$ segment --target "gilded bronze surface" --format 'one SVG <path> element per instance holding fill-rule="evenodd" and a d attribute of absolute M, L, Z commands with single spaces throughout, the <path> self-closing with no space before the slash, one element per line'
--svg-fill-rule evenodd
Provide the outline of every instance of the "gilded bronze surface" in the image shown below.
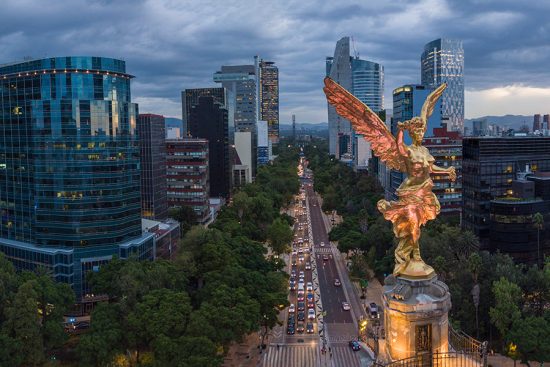
<path fill-rule="evenodd" d="M 448 174 L 453 182 L 457 178 L 454 167 L 442 168 L 435 165 L 433 157 L 422 143 L 428 119 L 433 112 L 436 103 L 447 86 L 443 84 L 428 96 L 422 108 L 421 115 L 404 122 L 399 122 L 397 136 L 393 136 L 379 116 L 358 99 L 330 78 L 326 76 L 324 91 L 328 101 L 335 108 L 337 113 L 351 122 L 356 133 L 361 134 L 370 143 L 375 155 L 390 168 L 406 173 L 407 177 L 397 190 L 398 201 L 379 200 L 377 206 L 386 219 L 392 222 L 394 234 L 398 240 L 398 245 L 395 251 L 395 262 L 394 275 L 412 279 L 426 279 L 434 276 L 434 270 L 422 260 L 419 249 L 420 227 L 429 220 L 433 220 L 440 213 L 440 204 L 432 190 L 433 184 L 430 174 Z M 411 137 L 413 143 L 408 146 L 404 143 L 403 136 L 405 129 Z"/>

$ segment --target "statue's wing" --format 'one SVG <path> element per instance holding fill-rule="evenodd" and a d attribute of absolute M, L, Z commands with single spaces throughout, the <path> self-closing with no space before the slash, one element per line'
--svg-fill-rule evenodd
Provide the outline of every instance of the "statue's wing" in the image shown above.
<path fill-rule="evenodd" d="M 325 85 L 324 90 L 328 102 L 333 105 L 339 115 L 350 121 L 354 129 L 358 134 L 362 134 L 365 139 L 370 142 L 372 149 L 377 156 L 391 168 L 396 170 L 403 171 L 406 169 L 404 163 L 398 152 L 397 142 L 382 120 L 367 106 L 341 86 L 327 76 L 324 80 Z"/>
<path fill-rule="evenodd" d="M 421 116 L 420 116 L 426 126 L 429 118 L 432 114 L 436 104 L 438 100 L 446 88 L 448 84 L 443 83 L 435 90 L 429 95 L 423 105 L 421 112 Z"/>

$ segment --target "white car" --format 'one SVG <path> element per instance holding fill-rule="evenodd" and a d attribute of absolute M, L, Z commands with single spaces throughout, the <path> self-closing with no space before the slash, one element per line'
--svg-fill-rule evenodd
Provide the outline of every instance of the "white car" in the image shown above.
<path fill-rule="evenodd" d="M 288 312 L 291 313 L 295 313 L 295 304 L 290 304 Z"/>
<path fill-rule="evenodd" d="M 309 262 L 308 261 L 305 265 L 305 269 L 307 270 L 311 270 L 311 263 Z"/>
<path fill-rule="evenodd" d="M 304 271 L 300 271 L 299 273 L 299 277 L 301 278 L 304 278 L 305 274 Z"/>
<path fill-rule="evenodd" d="M 342 302 L 342 309 L 345 311 L 350 311 L 351 308 L 349 303 L 347 302 Z"/>
<path fill-rule="evenodd" d="M 324 247 L 325 245 L 324 241 L 323 243 L 322 241 L 320 244 L 321 247 Z"/>
<path fill-rule="evenodd" d="M 312 282 L 308 282 L 306 286 L 306 290 L 309 291 L 313 291 L 313 287 Z"/>
<path fill-rule="evenodd" d="M 313 308 L 309 308 L 311 309 L 308 309 L 308 319 L 312 320 L 315 319 L 315 310 Z"/>

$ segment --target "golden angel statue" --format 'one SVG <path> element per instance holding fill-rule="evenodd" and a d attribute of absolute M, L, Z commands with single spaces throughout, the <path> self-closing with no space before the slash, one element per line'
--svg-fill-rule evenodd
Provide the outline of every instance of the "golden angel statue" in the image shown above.
<path fill-rule="evenodd" d="M 370 143 L 375 155 L 390 168 L 406 173 L 407 177 L 397 190 L 398 201 L 380 200 L 377 204 L 379 210 L 393 225 L 393 231 L 399 242 L 395 252 L 395 264 L 393 275 L 411 279 L 429 279 L 435 274 L 433 268 L 423 262 L 419 249 L 420 227 L 429 220 L 433 220 L 440 213 L 440 204 L 432 189 L 434 184 L 429 174 L 447 174 L 453 182 L 456 178 L 455 167 L 442 168 L 435 165 L 433 157 L 422 143 L 428 119 L 432 114 L 437 101 L 445 89 L 446 83 L 440 86 L 428 96 L 423 106 L 420 116 L 404 122 L 399 122 L 397 136 L 393 136 L 384 123 L 370 108 L 330 78 L 326 76 L 324 91 L 328 101 L 336 110 L 339 115 L 350 121 L 355 131 L 363 136 Z M 407 130 L 412 140 L 412 144 L 408 146 L 403 143 L 404 130 Z"/>

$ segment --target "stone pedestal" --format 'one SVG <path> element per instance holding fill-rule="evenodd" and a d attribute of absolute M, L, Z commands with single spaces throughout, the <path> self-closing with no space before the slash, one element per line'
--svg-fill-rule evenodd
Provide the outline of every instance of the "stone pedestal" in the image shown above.
<path fill-rule="evenodd" d="M 417 279 L 413 280 L 390 276 L 386 278 L 383 297 L 383 301 L 385 328 L 385 345 L 387 357 L 392 360 L 404 359 L 423 353 L 448 352 L 448 312 L 451 307 L 450 293 L 447 286 L 442 282 L 437 280 L 435 273 L 432 278 L 421 280 Z"/>

